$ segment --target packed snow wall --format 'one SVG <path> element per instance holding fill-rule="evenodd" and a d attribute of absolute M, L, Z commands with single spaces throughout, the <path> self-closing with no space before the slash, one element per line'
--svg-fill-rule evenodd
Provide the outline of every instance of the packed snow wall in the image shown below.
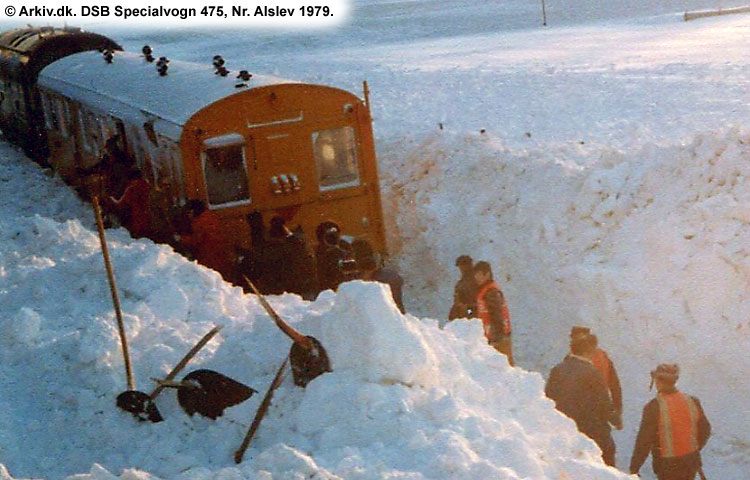
<path fill-rule="evenodd" d="M 446 318 L 458 272 L 453 262 L 460 253 L 491 262 L 508 301 L 514 329 L 514 353 L 520 366 L 545 373 L 565 355 L 571 325 L 590 325 L 616 362 L 625 391 L 626 431 L 618 435 L 618 466 L 628 461 L 643 404 L 649 399 L 649 372 L 659 362 L 677 362 L 683 370 L 679 386 L 701 398 L 715 425 L 714 445 L 736 445 L 722 453 L 748 459 L 750 416 L 741 406 L 750 393 L 750 367 L 745 360 L 750 344 L 750 161 L 750 131 L 734 129 L 700 135 L 675 145 L 647 145 L 631 151 L 615 150 L 605 145 L 579 143 L 512 150 L 491 135 L 438 132 L 423 139 L 383 147 L 386 209 L 390 214 L 391 244 L 407 278 L 407 309 L 419 315 Z"/>

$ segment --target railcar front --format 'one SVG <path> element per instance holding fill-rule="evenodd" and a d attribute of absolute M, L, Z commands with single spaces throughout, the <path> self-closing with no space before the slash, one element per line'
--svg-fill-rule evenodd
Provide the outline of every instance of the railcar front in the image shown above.
<path fill-rule="evenodd" d="M 331 87 L 290 82 L 273 76 L 222 75 L 208 61 L 205 65 L 171 61 L 162 73 L 142 56 L 118 52 L 110 64 L 91 52 L 76 54 L 53 63 L 40 74 L 39 88 L 55 167 L 70 174 L 95 165 L 110 140 L 116 138 L 150 184 L 167 194 L 172 205 L 184 205 L 189 199 L 201 199 L 217 214 L 236 248 L 252 248 L 246 216 L 257 209 L 268 222 L 273 215 L 283 216 L 291 226 L 301 225 L 310 238 L 317 225 L 326 220 L 338 222 L 344 234 L 369 240 L 378 252 L 385 253 L 385 239 L 369 106 L 351 93 Z"/>

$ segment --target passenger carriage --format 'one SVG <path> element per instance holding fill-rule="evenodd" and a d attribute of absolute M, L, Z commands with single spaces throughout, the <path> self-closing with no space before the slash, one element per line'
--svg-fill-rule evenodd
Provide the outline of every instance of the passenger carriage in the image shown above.
<path fill-rule="evenodd" d="M 117 43 L 106 37 L 76 28 L 32 27 L 25 27 L 8 31 L 0 34 L 0 120 L 0 128 L 7 139 L 23 147 L 27 154 L 40 161 L 44 161 L 47 156 L 45 132 L 40 119 L 42 118 L 41 105 L 35 87 L 38 74 L 44 67 L 61 58 L 77 52 L 101 49 L 122 50 Z"/>

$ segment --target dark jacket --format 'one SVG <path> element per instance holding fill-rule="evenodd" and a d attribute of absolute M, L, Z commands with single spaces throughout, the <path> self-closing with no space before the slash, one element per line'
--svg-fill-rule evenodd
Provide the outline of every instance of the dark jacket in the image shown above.
<path fill-rule="evenodd" d="M 568 355 L 562 362 L 553 368 L 546 385 L 545 394 L 554 401 L 558 410 L 575 421 L 579 431 L 594 440 L 600 447 L 604 451 L 612 447 L 611 429 L 609 423 L 612 407 L 610 398 L 601 375 L 593 364 L 577 356 Z"/>
<path fill-rule="evenodd" d="M 478 286 L 475 281 L 472 274 L 461 276 L 454 288 L 454 296 L 453 305 L 449 314 L 449 320 L 460 318 L 470 318 L 476 315 L 476 299 L 478 291 Z"/>
<path fill-rule="evenodd" d="M 250 258 L 250 265 L 244 264 L 243 269 L 251 280 L 256 281 L 261 292 L 269 294 L 280 294 L 287 292 L 298 294 L 307 298 L 311 298 L 315 292 L 316 284 L 315 262 L 311 252 L 303 238 L 293 234 L 283 238 L 273 238 L 260 243 L 254 248 Z"/>
<path fill-rule="evenodd" d="M 342 240 L 338 245 L 329 245 L 324 243 L 319 245 L 316 250 L 317 272 L 320 291 L 328 289 L 336 290 L 339 284 L 354 277 L 345 271 L 345 262 L 351 262 L 353 265 L 353 256 L 350 245 Z"/>
<path fill-rule="evenodd" d="M 693 476 L 701 465 L 700 450 L 694 453 L 673 458 L 661 458 L 658 436 L 659 412 L 659 404 L 655 397 L 644 407 L 640 426 L 630 463 L 630 473 L 637 473 L 651 452 L 652 458 L 652 469 L 658 475 L 676 471 L 685 472 L 692 472 Z M 709 439 L 711 432 L 711 426 L 698 399 L 691 396 L 699 410 L 698 429 L 698 441 L 699 449 L 703 448 Z M 665 391 L 662 393 L 672 393 L 677 390 L 673 388 Z"/>
<path fill-rule="evenodd" d="M 404 282 L 403 278 L 394 270 L 387 267 L 383 267 L 375 271 L 370 280 L 385 284 L 390 286 L 392 296 L 395 303 L 401 313 L 405 313 L 402 295 L 402 289 Z"/>
<path fill-rule="evenodd" d="M 307 299 L 312 300 L 317 293 L 318 284 L 316 260 L 312 250 L 309 245 L 303 231 L 299 229 L 285 239 L 289 254 L 289 262 L 290 270 L 293 276 L 290 280 L 289 287 L 289 291 L 300 295 Z"/>

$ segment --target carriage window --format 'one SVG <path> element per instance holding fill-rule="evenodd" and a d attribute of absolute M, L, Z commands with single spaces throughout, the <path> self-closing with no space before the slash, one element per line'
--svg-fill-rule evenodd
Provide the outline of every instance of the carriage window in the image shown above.
<path fill-rule="evenodd" d="M 48 130 L 57 129 L 57 118 L 55 114 L 53 104 L 51 98 L 46 94 L 41 94 L 40 97 L 42 102 L 43 112 L 45 120 L 45 125 Z"/>
<path fill-rule="evenodd" d="M 64 137 L 68 137 L 70 132 L 71 120 L 70 108 L 66 101 L 58 99 L 55 103 L 59 123 L 61 132 Z"/>
<path fill-rule="evenodd" d="M 316 132 L 312 133 L 312 138 L 318 174 L 319 186 L 321 190 L 329 190 L 359 185 L 359 176 L 356 153 L 356 145 L 353 127 L 344 127 Z"/>
<path fill-rule="evenodd" d="M 204 151 L 204 172 L 208 196 L 208 200 L 211 205 L 219 205 L 240 202 L 246 203 L 250 202 L 247 170 L 243 145 L 227 145 L 214 148 L 209 148 Z"/>
<path fill-rule="evenodd" d="M 78 110 L 79 129 L 80 137 L 82 141 L 83 146 L 85 150 L 90 152 L 92 150 L 91 145 L 91 141 L 89 137 L 89 131 L 87 127 L 86 117 L 87 113 L 82 109 Z"/>

